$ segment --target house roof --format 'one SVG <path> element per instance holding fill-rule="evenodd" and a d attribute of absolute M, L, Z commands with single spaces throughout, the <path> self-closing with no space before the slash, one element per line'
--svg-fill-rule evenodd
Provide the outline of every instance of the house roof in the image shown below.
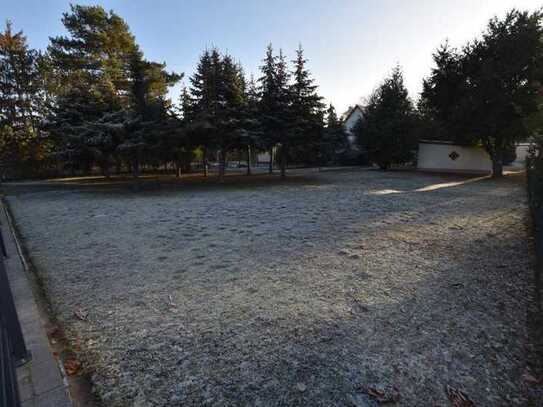
<path fill-rule="evenodd" d="M 448 145 L 453 145 L 463 147 L 475 147 L 474 145 L 466 142 L 459 142 L 448 140 L 433 140 L 421 139 L 420 141 L 419 139 L 419 144 L 427 144 Z"/>
<path fill-rule="evenodd" d="M 352 114 L 357 110 L 360 110 L 361 113 L 363 113 L 363 110 L 361 105 L 357 104 L 356 105 L 350 108 L 343 116 L 342 121 L 345 122 L 349 119 Z"/>

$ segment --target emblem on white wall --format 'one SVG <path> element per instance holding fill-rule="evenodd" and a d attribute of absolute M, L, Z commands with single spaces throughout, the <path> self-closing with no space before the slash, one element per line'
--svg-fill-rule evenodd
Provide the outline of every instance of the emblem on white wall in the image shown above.
<path fill-rule="evenodd" d="M 459 153 L 455 152 L 457 151 L 453 151 L 449 154 L 449 158 L 454 161 L 458 159 L 460 157 Z"/>

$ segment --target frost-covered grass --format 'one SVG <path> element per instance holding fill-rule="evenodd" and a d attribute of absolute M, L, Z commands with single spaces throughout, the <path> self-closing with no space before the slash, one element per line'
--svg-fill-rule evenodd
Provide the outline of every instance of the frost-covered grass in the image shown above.
<path fill-rule="evenodd" d="M 500 181 L 486 180 L 462 183 L 466 179 L 397 172 L 357 171 L 299 175 L 284 183 L 252 181 L 249 185 L 172 185 L 135 192 L 131 189 L 30 184 L 8 187 L 8 200 L 33 262 L 42 276 L 53 307 L 73 340 L 79 342 L 86 369 L 91 372 L 96 391 L 107 406 L 266 405 L 372 405 L 373 401 L 360 390 L 360 386 L 397 387 L 402 405 L 447 405 L 446 385 L 461 389 L 481 406 L 524 405 L 521 378 L 526 364 L 527 312 L 531 296 L 531 255 L 527 243 L 527 211 L 522 181 L 517 175 Z M 88 322 L 77 318 L 73 312 L 88 313 Z"/>

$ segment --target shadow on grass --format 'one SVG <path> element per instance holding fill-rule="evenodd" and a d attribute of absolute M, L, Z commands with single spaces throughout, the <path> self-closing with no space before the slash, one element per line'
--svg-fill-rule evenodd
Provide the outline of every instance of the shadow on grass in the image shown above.
<path fill-rule="evenodd" d="M 158 195 L 186 190 L 241 190 L 270 187 L 269 204 L 253 216 L 267 220 L 265 232 L 276 237 L 240 254 L 246 264 L 280 265 L 275 269 L 258 270 L 256 266 L 237 273 L 225 268 L 191 269 L 178 275 L 175 282 L 170 272 L 161 275 L 172 280 L 151 283 L 147 267 L 133 271 L 127 263 L 140 253 L 132 248 L 122 267 L 102 274 L 89 290 L 87 274 L 101 272 L 90 257 L 71 272 L 70 281 L 56 281 L 57 290 L 77 287 L 82 290 L 75 303 L 97 295 L 101 300 L 92 307 L 120 310 L 113 324 L 96 330 L 97 334 L 112 341 L 110 346 L 120 349 L 120 378 L 135 400 L 139 394 L 165 405 L 197 404 L 250 405 L 372 405 L 368 397 L 361 394 L 358 386 L 374 384 L 399 385 L 406 405 L 428 405 L 447 402 L 443 387 L 448 384 L 461 388 L 482 405 L 492 405 L 487 401 L 495 396 L 503 406 L 509 393 L 518 394 L 517 386 L 524 364 L 518 342 L 524 338 L 506 329 L 525 330 L 524 319 L 514 320 L 522 308 L 527 258 L 517 259 L 526 244 L 515 220 L 500 212 L 505 195 L 492 195 L 492 187 L 520 182 L 518 178 L 471 181 L 463 177 L 446 177 L 394 171 L 365 173 L 291 175 L 284 181 L 275 176 L 228 177 L 223 185 L 215 179 L 150 180 L 142 182 Z M 104 187 L 93 182 L 74 182 L 12 186 L 24 194 L 65 188 L 101 195 L 106 190 L 134 193 L 130 185 L 122 182 Z M 211 202 L 203 202 L 204 208 L 191 217 L 207 212 L 216 214 L 208 228 L 214 231 L 210 237 L 195 236 L 207 242 L 214 238 L 228 244 L 237 232 L 221 232 L 217 226 L 227 226 Z M 363 247 L 361 257 L 334 263 L 338 249 L 348 246 Z M 178 283 L 179 313 L 174 313 L 162 299 Z M 500 219 L 506 222 L 489 227 L 483 222 L 456 226 L 456 219 L 482 221 Z M 110 224 L 86 220 L 97 227 L 96 234 L 116 228 Z M 280 198 L 273 194 L 286 185 L 300 189 Z M 369 189 L 405 191 L 401 194 L 370 195 Z M 183 399 L 175 401 L 158 398 L 169 396 L 174 388 Z M 358 191 L 343 202 L 341 192 L 351 188 Z M 279 223 L 286 215 L 294 237 Z M 121 295 L 107 289 L 114 284 L 122 285 Z M 318 187 L 328 195 L 304 193 Z M 230 205 L 230 214 L 240 210 L 244 205 Z M 311 226 L 306 226 L 313 216 L 324 216 Z M 175 251 L 160 240 L 159 248 Z M 302 245 L 305 238 L 316 245 L 310 247 Z M 211 265 L 211 252 L 204 257 Z M 155 298 L 154 308 L 145 308 Z M 115 305 L 107 298 L 114 293 Z M 111 321 L 109 314 L 102 314 L 104 320 Z M 406 218 L 395 216 L 404 211 Z M 132 306 L 131 297 L 139 298 Z"/>

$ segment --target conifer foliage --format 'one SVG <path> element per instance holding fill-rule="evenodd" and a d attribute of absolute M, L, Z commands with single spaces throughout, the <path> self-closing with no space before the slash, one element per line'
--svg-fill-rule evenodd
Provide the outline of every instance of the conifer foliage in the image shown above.
<path fill-rule="evenodd" d="M 414 160 L 417 146 L 416 129 L 416 113 L 412 102 L 409 98 L 407 90 L 405 86 L 401 69 L 398 65 L 392 72 L 371 95 L 365 108 L 363 117 L 355 127 L 355 133 L 361 149 L 367 152 L 369 161 L 386 170 L 394 164 L 403 164 Z"/>
<path fill-rule="evenodd" d="M 114 167 L 117 173 L 127 171 L 137 178 L 144 169 L 173 169 L 178 176 L 184 171 L 190 171 L 194 160 L 199 156 L 205 176 L 215 163 L 219 179 L 224 179 L 230 157 L 245 161 L 249 175 L 259 153 L 269 152 L 269 172 L 278 167 L 282 176 L 286 175 L 287 163 L 316 164 L 324 151 L 324 108 L 300 45 L 291 67 L 281 49 L 277 55 L 269 44 L 257 79 L 247 79 L 241 65 L 234 57 L 215 48 L 203 51 L 194 73 L 182 89 L 178 104 L 174 106 L 168 97 L 171 88 L 182 79 L 184 75 L 168 72 L 164 64 L 146 59 L 127 23 L 118 15 L 99 6 L 72 5 L 62 18 L 67 34 L 50 38 L 47 52 L 43 53 L 28 49 L 23 33 L 13 33 L 10 23 L 0 37 L 0 160 L 17 164 L 26 161 L 54 169 L 58 173 L 87 174 L 98 168 L 108 178 Z M 326 138 L 327 147 L 332 138 Z"/>
<path fill-rule="evenodd" d="M 109 167 L 113 161 L 119 162 L 123 157 L 136 177 L 139 173 L 139 168 L 144 157 L 155 161 L 160 160 L 159 151 L 164 140 L 164 132 L 167 127 L 169 102 L 166 98 L 168 88 L 181 79 L 180 75 L 165 72 L 165 65 L 145 60 L 128 26 L 121 17 L 98 6 L 71 6 L 71 12 L 65 13 L 62 20 L 70 35 L 51 38 L 51 44 L 48 50 L 54 75 L 57 83 L 55 107 L 48 121 L 48 130 L 57 143 L 59 152 L 72 169 L 99 164 L 105 175 L 109 175 Z"/>
<path fill-rule="evenodd" d="M 48 150 L 48 146 L 44 141 L 39 129 L 39 116 L 44 111 L 46 101 L 41 81 L 41 71 L 43 67 L 43 56 L 35 50 L 29 49 L 25 37 L 22 32 L 13 33 L 11 22 L 7 21 L 4 32 L 0 33 L 0 160 L 4 163 L 17 163 L 23 169 L 38 168 Z"/>
<path fill-rule="evenodd" d="M 543 14 L 540 10 L 532 13 L 513 10 L 502 19 L 495 18 L 491 19 L 481 39 L 474 40 L 459 51 L 444 45 L 434 55 L 435 66 L 430 76 L 425 80 L 421 101 L 421 110 L 441 134 L 447 134 L 452 138 L 484 147 L 492 159 L 494 176 L 499 177 L 503 174 L 503 167 L 507 151 L 515 148 L 515 143 L 541 132 L 541 123 L 534 127 L 531 118 L 541 113 L 541 86 L 543 79 Z"/>

